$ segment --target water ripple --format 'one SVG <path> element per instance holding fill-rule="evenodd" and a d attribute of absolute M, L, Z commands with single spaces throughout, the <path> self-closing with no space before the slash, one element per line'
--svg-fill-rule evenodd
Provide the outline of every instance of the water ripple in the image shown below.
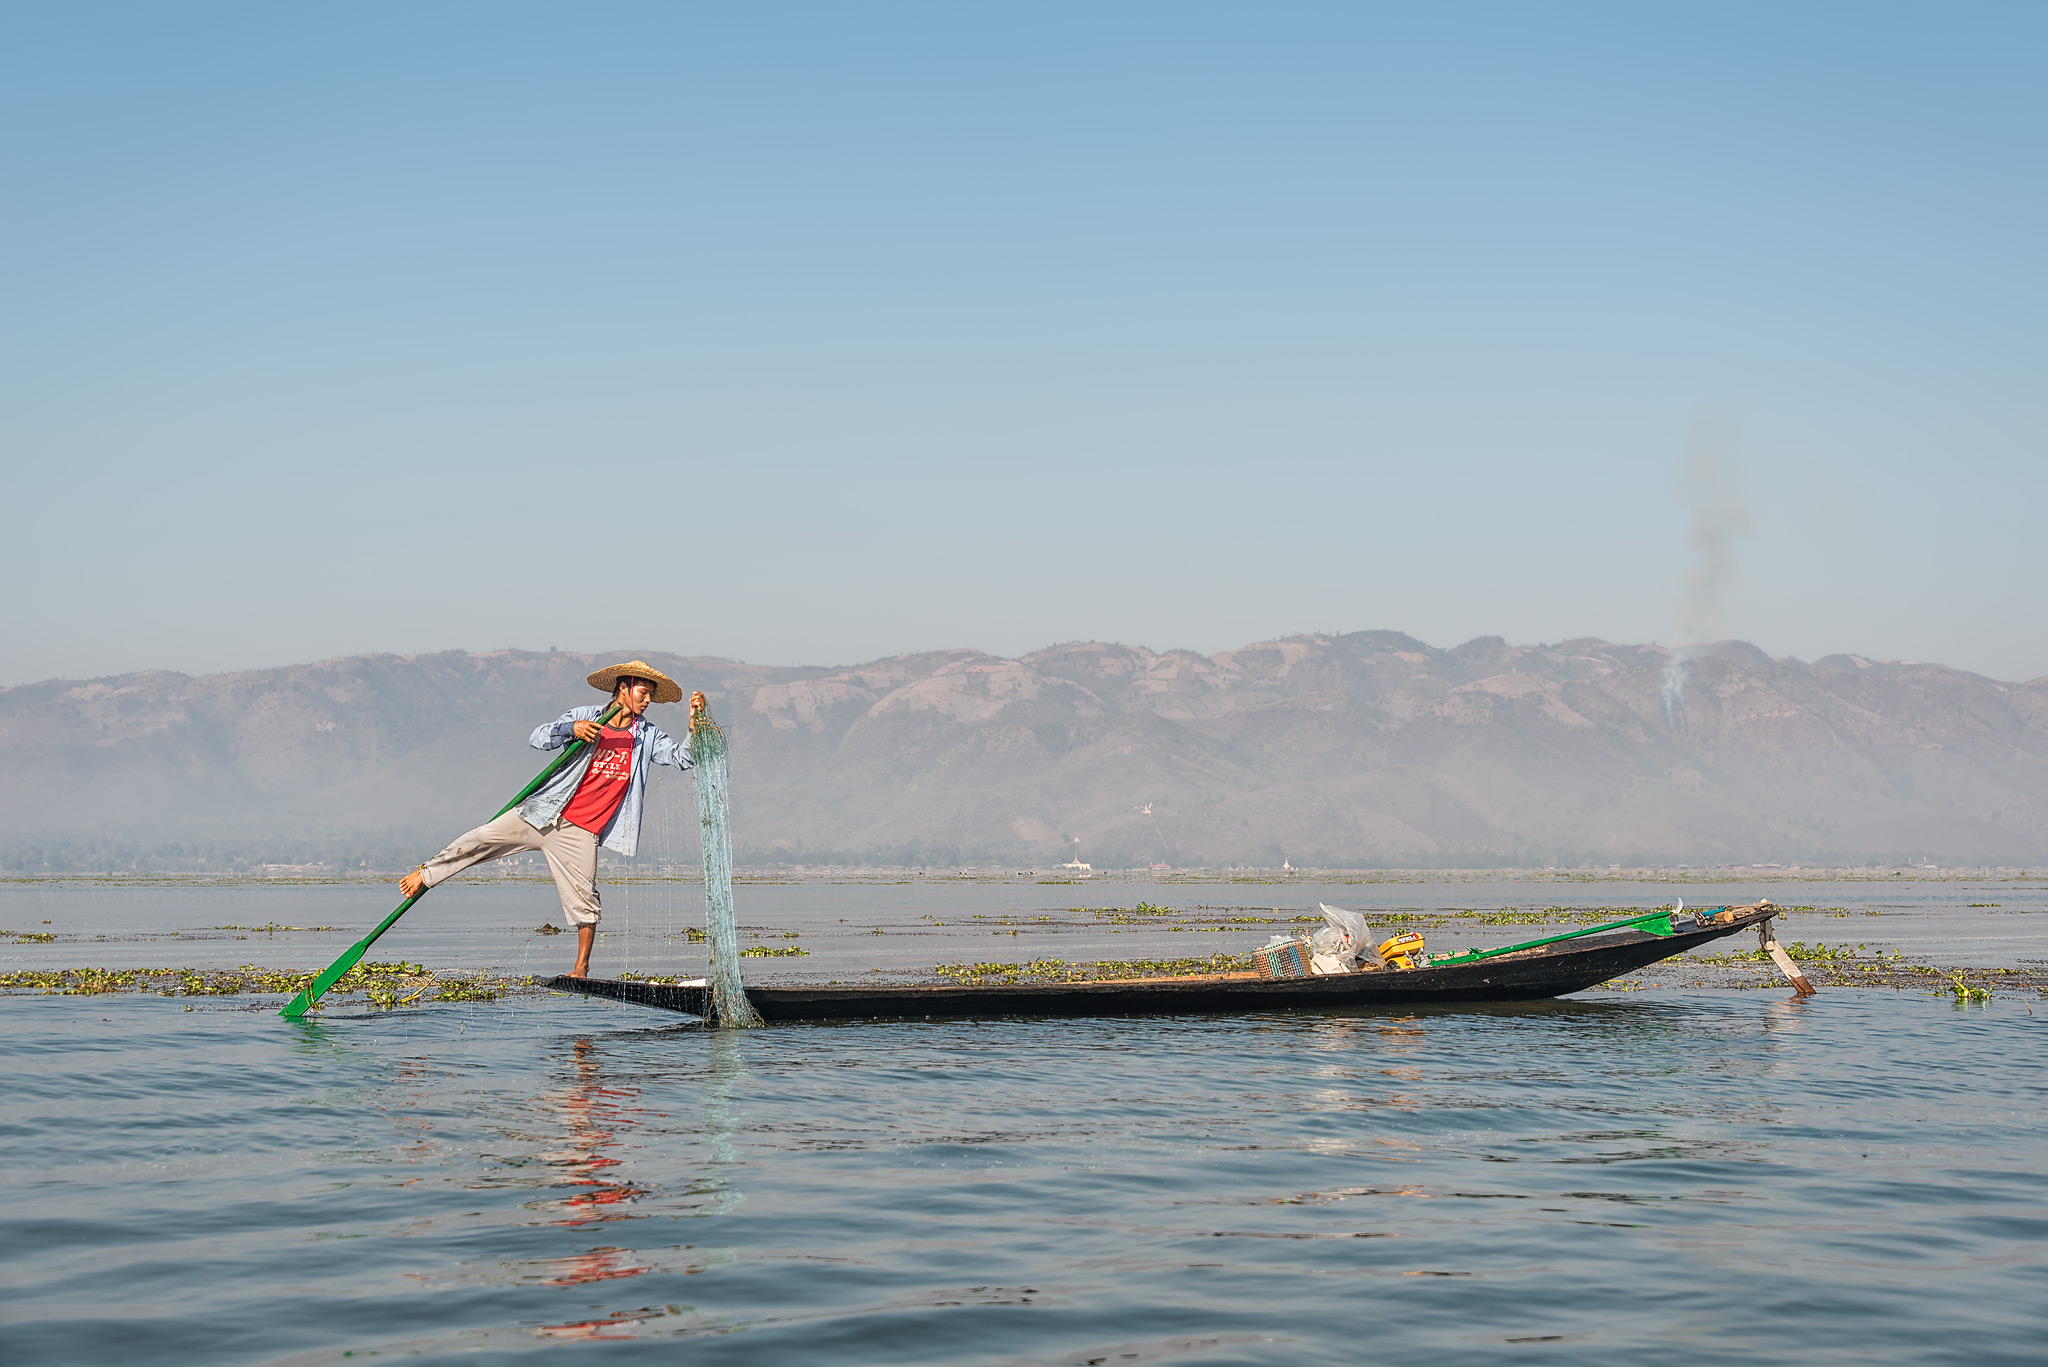
<path fill-rule="evenodd" d="M 598 1341 L 629 1358 L 746 1361 L 1313 1363 L 1376 1356 L 1452 1363 L 1544 1354 L 1574 1361 L 2033 1361 L 2048 1331 L 2048 1177 L 2042 1171 L 2044 1024 L 2013 1004 L 1964 1011 L 1907 993 L 1835 993 L 1796 1007 L 1756 995 L 1695 993 L 1636 1000 L 1316 1017 L 839 1025 L 720 1035 L 614 1004 L 549 998 L 285 1025 L 267 1012 L 144 998 L 7 998 L 0 1160 L 12 1199 L 0 1211 L 0 1331 L 13 1361 L 316 1364 L 354 1355 L 510 1357 Z"/>

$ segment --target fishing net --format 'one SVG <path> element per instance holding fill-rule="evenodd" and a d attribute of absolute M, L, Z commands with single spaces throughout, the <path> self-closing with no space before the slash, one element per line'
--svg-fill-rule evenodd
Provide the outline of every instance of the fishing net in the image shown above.
<path fill-rule="evenodd" d="M 704 1017 L 706 1024 L 746 1029 L 764 1024 L 745 995 L 740 968 L 732 890 L 726 735 L 705 709 L 692 713 L 689 748 L 695 765 L 697 798 L 701 825 L 707 935 L 711 950 L 711 1009 Z"/>

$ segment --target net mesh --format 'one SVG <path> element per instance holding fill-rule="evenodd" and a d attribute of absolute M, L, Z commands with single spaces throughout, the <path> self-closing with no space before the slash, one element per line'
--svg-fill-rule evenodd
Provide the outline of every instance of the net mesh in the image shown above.
<path fill-rule="evenodd" d="M 740 969 L 732 890 L 727 747 L 725 734 L 706 709 L 692 716 L 689 747 L 696 767 L 696 788 L 701 826 L 707 933 L 711 951 L 710 993 L 712 1009 L 704 1018 L 707 1024 L 746 1029 L 764 1024 L 746 997 Z"/>

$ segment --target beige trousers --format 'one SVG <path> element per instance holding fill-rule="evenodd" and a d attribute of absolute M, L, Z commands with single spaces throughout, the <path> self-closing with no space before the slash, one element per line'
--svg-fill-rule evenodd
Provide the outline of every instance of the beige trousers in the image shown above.
<path fill-rule="evenodd" d="M 515 809 L 487 824 L 465 833 L 420 867 L 420 873 L 429 889 L 473 865 L 513 854 L 538 850 L 544 854 L 559 891 L 566 921 L 572 928 L 598 924 L 602 914 L 596 882 L 598 835 L 558 818 L 539 830 L 527 823 Z"/>

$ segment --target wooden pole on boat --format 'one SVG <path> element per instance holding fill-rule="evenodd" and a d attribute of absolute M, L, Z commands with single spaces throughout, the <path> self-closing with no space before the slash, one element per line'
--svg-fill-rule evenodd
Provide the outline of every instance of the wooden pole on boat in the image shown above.
<path fill-rule="evenodd" d="M 349 949 L 320 974 L 279 1013 L 287 1019 L 298 1019 L 342 977 L 360 961 L 368 951 L 424 894 L 425 888 L 421 893 L 405 899 L 365 937 Z M 490 819 L 495 820 L 527 800 L 587 746 L 585 742 L 572 739 L 556 758 Z M 615 702 L 595 718 L 601 726 L 612 718 L 619 706 Z"/>
<path fill-rule="evenodd" d="M 1775 939 L 1772 927 L 1774 918 L 1768 918 L 1757 925 L 1762 948 L 1793 986 L 1797 995 L 1802 997 L 1816 994 L 1817 990 Z"/>

